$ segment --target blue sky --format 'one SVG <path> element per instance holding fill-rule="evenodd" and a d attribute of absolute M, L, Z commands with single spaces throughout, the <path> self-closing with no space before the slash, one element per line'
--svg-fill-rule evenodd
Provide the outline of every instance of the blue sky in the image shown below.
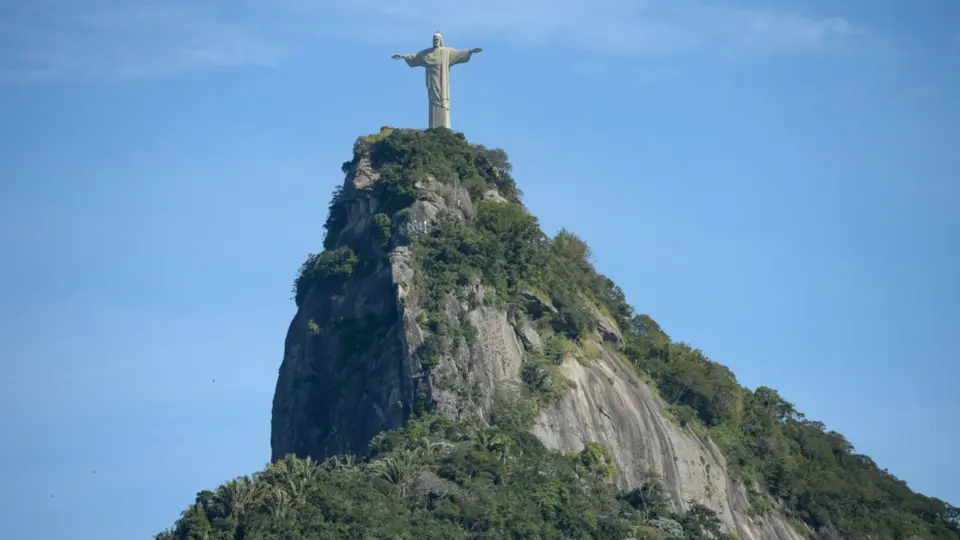
<path fill-rule="evenodd" d="M 260 468 L 269 458 L 269 411 L 287 325 L 294 312 L 289 287 L 306 253 L 320 250 L 327 202 L 355 138 L 386 125 L 422 127 L 427 116 L 422 74 L 388 58 L 428 46 L 433 30 L 442 29 L 450 46 L 485 50 L 452 76 L 453 125 L 475 142 L 508 150 L 527 204 L 550 233 L 565 225 L 591 243 L 598 268 L 621 285 L 638 311 L 652 314 L 674 338 L 690 342 L 733 369 L 745 386 L 769 385 L 921 491 L 960 505 L 958 353 L 960 346 L 960 187 L 960 5 L 951 0 L 871 1 L 515 0 L 330 0 L 214 1 L 0 0 L 0 321 L 0 474 L 0 539 L 145 538 L 171 524 L 199 491 Z"/>

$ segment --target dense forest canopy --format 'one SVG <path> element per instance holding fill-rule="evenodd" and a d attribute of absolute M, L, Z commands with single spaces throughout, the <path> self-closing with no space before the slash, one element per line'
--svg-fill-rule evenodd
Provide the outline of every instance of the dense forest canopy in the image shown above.
<path fill-rule="evenodd" d="M 361 461 L 344 455 L 318 463 L 290 456 L 267 466 L 264 472 L 230 481 L 214 491 L 202 491 L 173 528 L 155 537 L 160 540 L 185 539 L 228 540 L 381 538 L 385 539 L 440 540 L 477 538 L 688 539 L 724 538 L 716 514 L 698 504 L 682 515 L 670 511 L 661 486 L 655 478 L 640 488 L 620 494 L 608 480 L 615 467 L 599 445 L 589 445 L 577 455 L 565 456 L 547 451 L 538 439 L 526 432 L 510 410 L 516 406 L 506 398 L 500 410 L 506 414 L 493 428 L 471 423 L 454 423 L 443 417 L 428 415 L 399 430 L 382 434 L 373 442 L 371 458 Z"/>
<path fill-rule="evenodd" d="M 381 254 L 402 243 L 412 246 L 418 262 L 417 280 L 426 300 L 422 325 L 431 327 L 444 297 L 478 276 L 496 293 L 480 300 L 535 319 L 546 340 L 542 351 L 531 351 L 523 370 L 525 389 L 502 397 L 492 426 L 452 422 L 426 413 L 407 428 L 378 436 L 367 459 L 340 456 L 318 464 L 289 457 L 252 476 L 231 481 L 212 492 L 202 492 L 163 539 L 478 538 L 721 538 L 718 520 L 711 510 L 695 504 L 686 514 L 671 513 L 657 478 L 630 492 L 619 493 L 608 480 L 615 465 L 604 447 L 592 443 L 576 456 L 552 454 L 526 431 L 538 409 L 558 398 L 567 387 L 557 365 L 572 350 L 589 357 L 585 339 L 597 331 L 597 310 L 617 323 L 623 338 L 622 353 L 641 377 L 670 404 L 669 416 L 680 425 L 719 443 L 732 470 L 748 488 L 753 513 L 760 518 L 777 505 L 804 530 L 830 531 L 852 539 L 960 539 L 960 510 L 940 500 L 919 494 L 856 450 L 843 436 L 806 417 L 772 388 L 742 388 L 731 371 L 688 344 L 673 340 L 651 317 L 635 312 L 618 286 L 594 269 L 587 243 L 566 229 L 549 238 L 522 205 L 505 152 L 469 144 L 461 135 L 441 128 L 427 131 L 391 130 L 358 141 L 354 161 L 343 164 L 346 173 L 366 154 L 382 174 L 374 188 L 383 210 L 373 218 Z M 324 252 L 309 255 L 293 285 L 298 306 L 312 287 L 333 286 L 370 267 L 376 252 L 336 242 L 347 218 L 340 189 L 331 201 Z M 429 232 L 414 233 L 397 226 L 418 194 L 417 183 L 429 175 L 441 182 L 457 182 L 477 201 L 475 219 L 442 218 Z M 470 328 L 436 328 L 419 352 L 426 371 L 440 362 L 451 339 L 470 339 Z M 501 200 L 484 200 L 490 190 L 499 192 Z"/>

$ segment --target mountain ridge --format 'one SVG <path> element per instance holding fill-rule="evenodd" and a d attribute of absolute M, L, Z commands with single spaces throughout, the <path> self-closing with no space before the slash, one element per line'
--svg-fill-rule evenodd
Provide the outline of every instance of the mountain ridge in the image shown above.
<path fill-rule="evenodd" d="M 473 426 L 471 434 L 509 425 L 514 447 L 524 446 L 522 432 L 532 432 L 545 448 L 610 468 L 608 475 L 621 491 L 618 523 L 632 523 L 635 536 L 654 538 L 694 538 L 733 534 L 743 539 L 853 538 L 959 538 L 956 508 L 915 493 L 860 454 L 840 435 L 807 420 L 771 388 L 741 388 L 731 372 L 688 345 L 673 341 L 650 316 L 635 314 L 619 288 L 591 266 L 588 245 L 565 229 L 549 239 L 523 206 L 504 151 L 469 144 L 463 136 L 444 129 L 422 131 L 385 129 L 356 141 L 353 159 L 343 165 L 346 180 L 331 198 L 323 253 L 308 256 L 293 287 L 298 311 L 289 328 L 274 400 L 271 440 L 274 468 L 292 454 L 328 461 L 338 455 L 355 454 L 381 464 L 397 457 L 377 451 L 384 431 L 405 432 L 410 417 L 437 418 Z M 637 492 L 662 494 L 657 504 L 635 503 Z M 216 505 L 197 500 L 194 513 L 216 514 Z M 473 484 L 435 473 L 463 489 Z M 442 437 L 429 444 L 455 444 Z M 393 452 L 414 451 L 401 444 Z"/>

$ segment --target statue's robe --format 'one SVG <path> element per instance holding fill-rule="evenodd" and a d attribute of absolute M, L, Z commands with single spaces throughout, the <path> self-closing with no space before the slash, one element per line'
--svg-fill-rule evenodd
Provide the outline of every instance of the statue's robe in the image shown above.
<path fill-rule="evenodd" d="M 449 47 L 441 46 L 423 50 L 417 53 L 401 55 L 409 67 L 421 67 L 425 68 L 429 107 L 429 128 L 442 127 L 450 128 L 450 89 L 449 78 L 450 68 L 454 65 L 468 62 L 472 56 L 472 52 L 468 50 L 460 50 Z"/>

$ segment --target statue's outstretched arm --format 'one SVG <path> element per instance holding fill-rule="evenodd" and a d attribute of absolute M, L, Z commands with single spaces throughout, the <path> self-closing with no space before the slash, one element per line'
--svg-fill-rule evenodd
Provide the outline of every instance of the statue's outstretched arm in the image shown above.
<path fill-rule="evenodd" d="M 391 58 L 396 60 L 401 59 L 405 61 L 409 67 L 424 67 L 425 65 L 421 57 L 418 53 L 411 53 L 409 54 L 394 54 Z"/>
<path fill-rule="evenodd" d="M 473 54 L 483 51 L 479 48 L 475 48 L 467 50 L 457 50 L 451 48 L 450 57 L 449 56 L 451 66 L 468 62 Z"/>

